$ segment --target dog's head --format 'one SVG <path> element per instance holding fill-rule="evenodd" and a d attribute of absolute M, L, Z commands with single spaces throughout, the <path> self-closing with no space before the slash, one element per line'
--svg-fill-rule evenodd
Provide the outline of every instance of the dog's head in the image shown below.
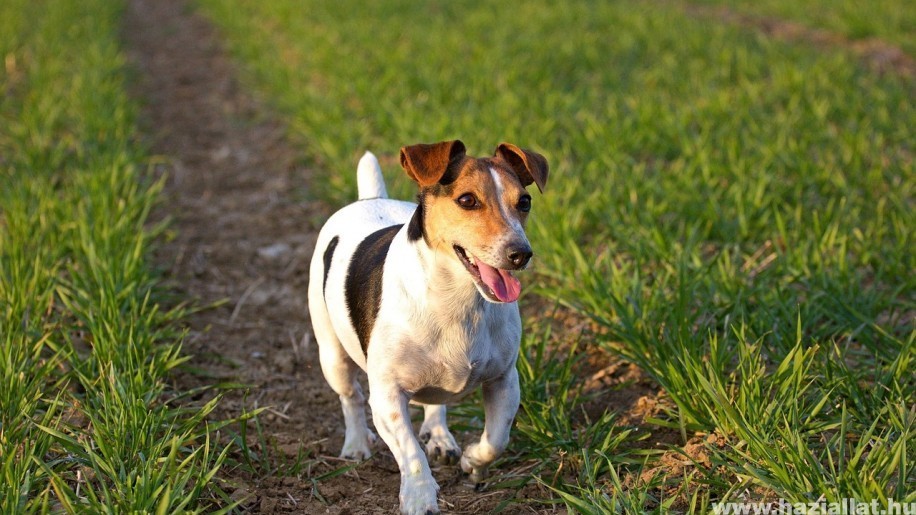
<path fill-rule="evenodd" d="M 448 257 L 453 268 L 462 267 L 484 298 L 492 302 L 514 302 L 518 298 L 521 288 L 519 280 L 511 272 L 525 268 L 533 254 L 524 230 L 532 200 L 525 187 L 533 183 L 543 192 L 548 176 L 548 164 L 543 156 L 508 143 L 499 144 L 493 157 L 477 158 L 466 156 L 463 142 L 455 140 L 431 144 L 421 144 L 403 147 L 400 152 L 400 163 L 407 173 L 420 186 L 419 207 L 409 227 L 408 235 L 413 240 L 423 239 L 431 249 Z"/>

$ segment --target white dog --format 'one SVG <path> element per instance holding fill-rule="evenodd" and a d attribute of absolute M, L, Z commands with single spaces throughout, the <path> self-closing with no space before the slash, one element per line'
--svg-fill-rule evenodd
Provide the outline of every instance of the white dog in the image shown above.
<path fill-rule="evenodd" d="M 438 513 L 437 486 L 409 418 L 408 402 L 422 403 L 426 415 L 419 434 L 429 458 L 441 464 L 457 463 L 477 482 L 485 478 L 488 467 L 505 448 L 520 399 L 516 364 L 522 328 L 517 303 L 522 285 L 511 272 L 525 268 L 533 254 L 523 228 L 532 202 L 524 187 L 534 183 L 542 191 L 549 175 L 545 157 L 503 142 L 491 158 L 466 157 L 464 143 L 455 141 L 407 146 L 400 150 L 400 164 L 419 186 L 419 205 L 388 199 L 378 160 L 367 151 L 357 169 L 359 200 L 335 213 L 321 229 L 310 268 L 309 307 L 324 376 L 341 400 L 346 429 L 341 456 L 350 459 L 368 459 L 374 436 L 367 426 L 364 397 L 356 377 L 360 367 L 367 372 L 374 425 L 396 459 L 401 473 L 400 508 L 406 514 Z M 486 420 L 481 440 L 461 450 L 446 425 L 446 404 L 461 398 L 482 385 Z"/>

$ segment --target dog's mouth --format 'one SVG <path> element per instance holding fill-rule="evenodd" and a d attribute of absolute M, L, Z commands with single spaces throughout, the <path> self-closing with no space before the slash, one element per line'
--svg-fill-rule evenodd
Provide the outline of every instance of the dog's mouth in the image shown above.
<path fill-rule="evenodd" d="M 521 287 L 520 281 L 508 270 L 499 269 L 491 266 L 469 253 L 462 247 L 458 245 L 452 245 L 456 253 L 462 263 L 471 275 L 481 292 L 491 301 L 508 303 L 516 301 L 520 295 Z"/>

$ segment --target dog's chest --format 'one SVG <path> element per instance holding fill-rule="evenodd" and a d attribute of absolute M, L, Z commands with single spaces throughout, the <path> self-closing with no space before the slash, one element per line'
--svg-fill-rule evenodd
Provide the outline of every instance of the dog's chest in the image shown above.
<path fill-rule="evenodd" d="M 419 402 L 430 404 L 445 404 L 459 400 L 472 391 L 482 383 L 499 375 L 504 371 L 505 359 L 496 359 L 491 354 L 481 356 L 473 356 L 468 359 L 456 359 L 449 357 L 437 356 L 430 360 L 430 367 L 421 382 L 417 383 L 410 389 L 414 391 L 412 398 Z"/>
<path fill-rule="evenodd" d="M 456 358 L 445 356 L 437 356 L 436 367 L 439 371 L 438 377 L 433 382 L 433 386 L 440 388 L 445 391 L 460 395 L 478 386 L 482 381 L 492 378 L 500 372 L 505 362 L 503 359 L 497 359 L 491 352 L 478 352 L 473 355 Z"/>
<path fill-rule="evenodd" d="M 511 317 L 507 320 L 499 317 L 481 320 L 479 324 L 470 329 L 464 325 L 444 327 L 430 338 L 438 337 L 434 345 L 427 347 L 427 353 L 423 360 L 425 370 L 418 374 L 411 374 L 413 396 L 414 400 L 425 403 L 442 404 L 458 400 L 472 391 L 481 384 L 505 373 L 513 364 L 518 351 L 520 332 L 519 324 L 513 324 Z"/>

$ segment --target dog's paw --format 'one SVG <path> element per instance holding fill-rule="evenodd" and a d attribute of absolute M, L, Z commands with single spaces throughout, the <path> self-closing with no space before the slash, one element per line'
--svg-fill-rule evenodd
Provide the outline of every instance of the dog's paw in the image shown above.
<path fill-rule="evenodd" d="M 453 436 L 448 431 L 442 432 L 438 431 L 434 434 L 430 432 L 420 432 L 420 440 L 424 443 L 428 459 L 431 465 L 454 465 L 458 463 L 462 454 L 460 446 L 457 444 Z"/>
<path fill-rule="evenodd" d="M 339 456 L 343 459 L 355 461 L 361 461 L 370 458 L 372 454 L 371 448 L 378 438 L 372 431 L 367 430 L 362 434 L 348 434 L 345 438 L 345 442 Z"/>
<path fill-rule="evenodd" d="M 488 477 L 488 468 L 492 460 L 481 459 L 477 454 L 481 454 L 479 444 L 474 443 L 467 446 L 464 453 L 461 458 L 460 463 L 461 467 L 464 472 L 469 474 L 470 481 L 476 484 L 482 483 Z"/>
<path fill-rule="evenodd" d="M 437 498 L 438 486 L 433 478 L 430 476 L 426 478 L 409 481 L 404 481 L 402 485 L 399 498 L 400 502 L 400 510 L 403 515 L 432 515 L 440 513 Z"/>

